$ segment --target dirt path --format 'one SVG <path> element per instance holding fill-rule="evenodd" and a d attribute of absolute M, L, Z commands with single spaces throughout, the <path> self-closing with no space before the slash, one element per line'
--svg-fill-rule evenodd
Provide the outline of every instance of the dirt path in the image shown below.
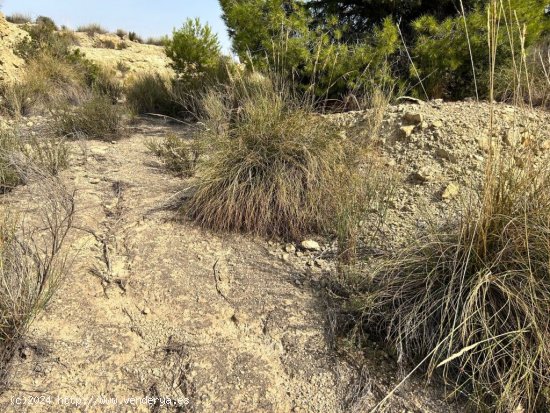
<path fill-rule="evenodd" d="M 188 397 L 191 403 L 179 411 L 218 412 L 338 412 L 346 380 L 335 373 L 346 369 L 328 351 L 324 330 L 325 322 L 321 303 L 312 290 L 297 284 L 296 269 L 269 253 L 267 242 L 238 236 L 221 236 L 208 233 L 184 222 L 175 222 L 175 212 L 158 210 L 159 206 L 185 184 L 163 171 L 145 147 L 145 140 L 164 136 L 167 127 L 142 125 L 132 136 L 115 144 L 94 141 L 87 143 L 86 154 L 77 157 L 65 177 L 77 189 L 78 229 L 73 235 L 72 246 L 80 251 L 73 270 L 53 299 L 50 306 L 33 324 L 27 345 L 15 368 L 14 387 L 3 398 L 4 411 L 158 411 L 156 407 L 123 405 L 102 405 L 77 408 L 57 400 L 57 396 L 78 398 L 83 402 L 99 397 L 120 398 L 151 396 Z M 52 395 L 52 401 L 34 406 L 13 407 L 11 396 Z"/>

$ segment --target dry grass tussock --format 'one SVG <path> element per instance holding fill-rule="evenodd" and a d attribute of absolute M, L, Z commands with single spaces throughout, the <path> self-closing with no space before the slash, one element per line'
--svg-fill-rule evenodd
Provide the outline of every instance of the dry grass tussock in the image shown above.
<path fill-rule="evenodd" d="M 67 191 L 59 181 L 50 177 L 42 176 L 40 185 L 32 195 L 41 206 L 39 214 L 33 217 L 33 223 L 27 222 L 23 216 L 12 213 L 8 205 L 3 205 L 0 214 L 0 282 L 3 286 L 0 290 L 0 387 L 5 388 L 9 381 L 9 365 L 27 331 L 30 324 L 39 312 L 45 307 L 69 268 L 70 260 L 63 247 L 67 236 L 72 226 L 74 214 L 74 194 Z"/>
<path fill-rule="evenodd" d="M 54 116 L 55 126 L 56 131 L 59 136 L 64 136 L 73 139 L 83 138 L 103 140 L 109 141 L 119 139 L 126 135 L 126 127 L 125 110 L 122 106 L 113 105 L 112 101 L 107 95 L 95 95 L 89 100 L 77 108 L 67 107 L 56 112 Z"/>
<path fill-rule="evenodd" d="M 150 151 L 161 159 L 167 169 L 179 176 L 188 177 L 193 176 L 202 153 L 201 145 L 194 142 L 188 142 L 183 138 L 173 134 L 165 137 L 161 142 L 153 141 L 148 142 L 147 146 Z"/>
<path fill-rule="evenodd" d="M 0 89 L 0 94 L 2 98 L 2 108 L 11 116 L 24 116 L 44 113 L 54 107 L 67 103 L 74 105 L 82 103 L 87 96 L 85 75 L 73 65 L 50 54 L 44 53 L 29 61 L 25 72 L 20 81 L 12 84 L 4 84 Z"/>
<path fill-rule="evenodd" d="M 28 172 L 34 170 L 41 170 L 43 173 L 55 176 L 62 170 L 68 167 L 70 156 L 70 151 L 64 139 L 51 135 L 43 135 L 42 137 L 22 136 L 19 132 L 11 130 L 2 130 L 0 133 L 0 192 L 5 192 L 11 190 L 16 186 L 27 181 Z"/>
<path fill-rule="evenodd" d="M 432 231 L 411 242 L 411 247 L 394 256 L 384 259 L 374 270 L 351 294 L 350 308 L 355 315 L 358 328 L 377 332 L 397 349 L 399 360 L 416 362 L 418 367 L 427 370 L 428 376 L 441 375 L 455 394 L 466 395 L 478 411 L 511 412 L 541 412 L 550 410 L 550 321 L 548 317 L 550 313 L 550 167 L 547 160 L 534 155 L 538 152 L 528 145 L 518 150 L 495 146 L 487 160 L 482 185 L 474 199 L 464 207 L 458 217 L 450 217 L 445 225 L 435 225 Z M 499 7 L 503 5 L 494 0 L 489 15 L 491 61 L 496 62 Z M 525 89 L 529 88 L 524 67 L 517 72 L 516 102 L 523 102 Z M 391 396 L 391 391 L 377 407 L 382 407 Z M 494 117 L 486 120 L 491 130 Z M 531 134 L 537 137 L 538 131 L 532 130 Z M 494 67 L 491 72 L 494 80 Z"/>
<path fill-rule="evenodd" d="M 252 74 L 235 77 L 229 84 L 207 93 L 202 102 L 202 108 L 206 114 L 202 139 L 208 147 L 209 155 L 199 167 L 197 174 L 199 179 L 193 195 L 184 208 L 188 216 L 203 226 L 221 231 L 238 231 L 271 237 L 298 239 L 310 233 L 336 233 L 338 223 L 336 219 L 350 195 L 361 191 L 359 167 L 364 149 L 346 137 L 338 134 L 336 129 L 315 112 L 314 107 L 308 100 L 294 93 L 289 85 L 277 79 Z"/>

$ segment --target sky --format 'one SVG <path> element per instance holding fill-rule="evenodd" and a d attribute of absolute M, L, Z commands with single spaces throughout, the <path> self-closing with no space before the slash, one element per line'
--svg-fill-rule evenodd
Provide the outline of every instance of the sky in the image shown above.
<path fill-rule="evenodd" d="M 135 32 L 144 38 L 171 34 L 173 28 L 179 28 L 187 17 L 199 17 L 202 23 L 208 22 L 213 29 L 217 33 L 224 52 L 229 53 L 230 49 L 230 43 L 223 20 L 221 18 L 222 11 L 217 0 L 0 0 L 2 11 L 6 16 L 15 13 L 27 14 L 34 18 L 39 15 L 51 17 L 58 25 L 65 25 L 74 29 L 78 26 L 90 23 L 98 23 L 110 31 L 115 31 L 119 28 Z"/>

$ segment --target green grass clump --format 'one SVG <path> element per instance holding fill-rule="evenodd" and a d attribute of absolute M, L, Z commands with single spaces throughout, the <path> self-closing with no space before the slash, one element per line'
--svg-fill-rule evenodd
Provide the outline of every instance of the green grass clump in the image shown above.
<path fill-rule="evenodd" d="M 194 175 L 197 164 L 201 155 L 201 148 L 196 144 L 187 142 L 183 139 L 173 134 L 167 136 L 160 142 L 150 141 L 147 145 L 148 149 L 162 160 L 166 168 L 171 171 L 180 176 L 189 177 Z"/>
<path fill-rule="evenodd" d="M 75 108 L 68 108 L 57 112 L 55 122 L 57 133 L 61 136 L 66 136 L 72 138 L 78 138 L 83 137 L 91 139 L 105 140 L 109 141 L 118 139 L 124 136 L 125 132 L 125 126 L 124 111 L 122 107 L 114 105 L 109 97 L 102 95 L 96 95 L 79 107 Z"/>

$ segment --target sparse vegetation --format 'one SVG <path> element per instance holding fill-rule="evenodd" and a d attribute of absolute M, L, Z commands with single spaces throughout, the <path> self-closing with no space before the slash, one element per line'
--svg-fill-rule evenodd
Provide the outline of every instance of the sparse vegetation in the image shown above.
<path fill-rule="evenodd" d="M 6 192 L 26 181 L 26 177 L 29 172 L 36 171 L 51 176 L 55 176 L 62 170 L 69 166 L 70 152 L 64 140 L 51 136 L 47 135 L 41 139 L 32 136 L 28 137 L 21 136 L 17 131 L 9 130 L 2 130 L 0 133 L 0 192 Z"/>
<path fill-rule="evenodd" d="M 99 24 L 95 23 L 91 23 L 86 25 L 80 26 L 78 26 L 76 30 L 78 32 L 84 32 L 91 36 L 95 35 L 96 34 L 105 34 L 109 32 Z"/>
<path fill-rule="evenodd" d="M 145 43 L 150 45 L 163 46 L 168 42 L 169 42 L 169 40 L 168 36 L 164 36 L 160 37 L 149 37 L 146 41 Z"/>
<path fill-rule="evenodd" d="M 105 140 L 109 141 L 121 138 L 125 132 L 125 127 L 124 112 L 123 108 L 113 105 L 111 100 L 107 96 L 97 95 L 77 108 L 67 108 L 55 114 L 55 120 L 57 133 L 61 136 L 66 136 L 70 138 L 82 138 Z"/>
<path fill-rule="evenodd" d="M 114 41 L 110 39 L 105 39 L 107 40 L 101 40 L 100 45 L 100 47 L 105 48 L 112 49 L 116 49 L 118 44 L 117 43 L 116 45 Z"/>
<path fill-rule="evenodd" d="M 42 113 L 57 105 L 66 103 L 77 104 L 83 101 L 86 95 L 85 84 L 85 76 L 77 70 L 75 66 L 50 54 L 41 54 L 29 60 L 26 72 L 19 82 L 11 84 L 3 84 L 0 88 L 0 93 L 2 97 L 4 111 L 12 116 L 27 115 L 35 113 Z"/>
<path fill-rule="evenodd" d="M 171 95 L 171 83 L 157 74 L 145 74 L 134 79 L 126 89 L 126 95 L 129 106 L 138 114 L 144 114 L 149 113 L 173 116 L 177 116 L 177 106 L 174 102 Z"/>
<path fill-rule="evenodd" d="M 166 168 L 179 176 L 188 177 L 193 176 L 202 151 L 199 145 L 195 142 L 188 142 L 182 138 L 172 134 L 164 138 L 161 142 L 151 141 L 147 144 L 148 149 L 162 160 Z"/>
<path fill-rule="evenodd" d="M 14 13 L 14 14 L 7 16 L 6 15 L 6 20 L 9 22 L 16 24 L 22 24 L 31 23 L 33 20 L 31 16 L 29 15 L 18 13 Z"/>
<path fill-rule="evenodd" d="M 129 32 L 128 35 L 129 40 L 135 42 L 139 43 L 143 43 L 143 39 L 135 32 Z"/>
<path fill-rule="evenodd" d="M 37 217 L 40 221 L 38 228 L 27 228 L 16 215 L 4 210 L 0 216 L 0 233 L 2 241 L 0 245 L 0 281 L 3 287 L 0 291 L 0 385 L 3 389 L 8 384 L 10 363 L 17 351 L 32 321 L 47 304 L 69 269 L 69 262 L 63 248 L 67 236 L 72 227 L 75 208 L 74 195 L 69 193 L 60 183 L 52 179 L 45 179 L 35 197 L 41 206 Z"/>

